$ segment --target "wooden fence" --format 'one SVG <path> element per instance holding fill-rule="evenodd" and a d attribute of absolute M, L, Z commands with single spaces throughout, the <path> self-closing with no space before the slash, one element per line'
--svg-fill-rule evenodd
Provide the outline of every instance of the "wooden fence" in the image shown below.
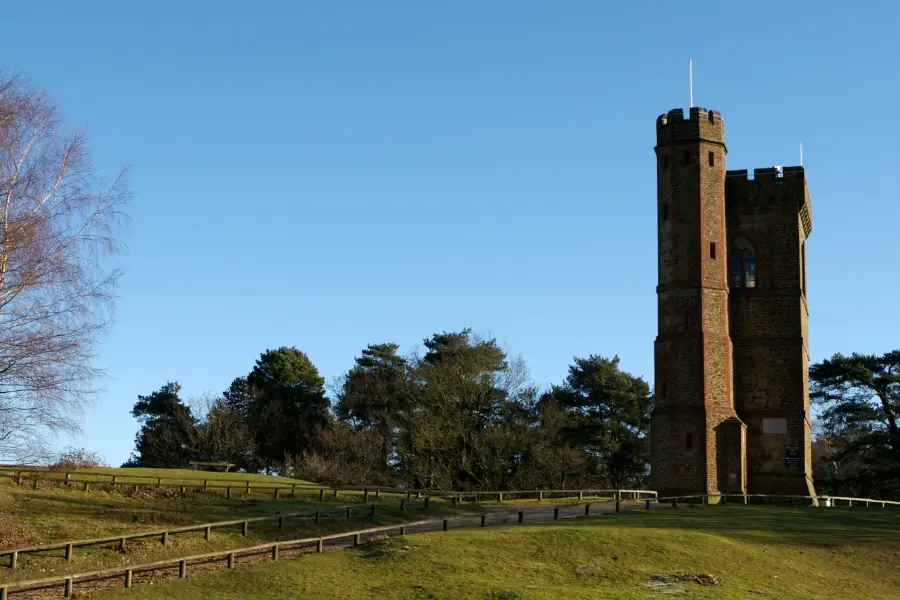
<path fill-rule="evenodd" d="M 450 531 L 452 524 L 460 525 L 454 529 L 506 524 L 506 521 L 491 523 L 488 514 L 478 516 L 466 516 L 412 521 L 320 536 L 274 542 L 248 547 L 169 559 L 146 564 L 112 568 L 98 571 L 4 584 L 0 583 L 0 600 L 6 600 L 12 595 L 31 591 L 60 588 L 66 598 L 72 597 L 76 584 L 106 580 L 119 579 L 126 588 L 132 587 L 134 574 L 174 569 L 178 568 L 179 579 L 186 577 L 190 567 L 215 562 L 224 562 L 228 569 L 234 568 L 238 558 L 266 555 L 277 561 L 281 552 L 314 547 L 317 553 L 323 552 L 326 545 L 343 542 L 356 546 L 364 541 L 364 536 L 405 536 L 409 529 L 416 527 L 437 531 Z M 525 510 L 520 508 L 517 512 L 517 524 L 525 523 Z M 591 516 L 591 504 L 585 504 L 583 512 L 574 516 Z M 560 519 L 560 513 L 558 505 L 553 512 L 553 519 Z M 617 513 L 621 511 L 620 502 L 616 500 L 615 509 Z M 648 498 L 644 504 L 646 509 L 650 508 L 651 502 Z"/>
<path fill-rule="evenodd" d="M 206 540 L 210 539 L 213 530 L 239 526 L 243 537 L 248 534 L 250 524 L 270 521 L 277 522 L 279 529 L 283 529 L 286 518 L 311 518 L 318 524 L 321 519 L 340 517 L 351 519 L 354 513 L 353 504 L 343 507 L 287 513 L 281 514 L 199 524 L 166 529 L 80 540 L 74 540 L 36 546 L 0 550 L 0 558 L 9 557 L 7 566 L 12 569 L 17 569 L 19 557 L 26 554 L 32 554 L 64 549 L 66 562 L 71 562 L 74 549 L 79 548 L 115 544 L 122 550 L 126 549 L 127 542 L 140 539 L 159 538 L 163 547 L 167 546 L 170 535 L 202 531 Z M 373 503 L 366 506 L 365 511 L 371 516 L 375 516 L 377 504 Z M 401 502 L 401 510 L 405 511 L 407 507 L 405 502 Z"/>
<path fill-rule="evenodd" d="M 700 494 L 679 496 L 657 497 L 659 504 L 671 502 L 673 507 L 680 503 L 691 503 L 710 504 L 714 503 L 723 504 L 753 504 L 755 499 L 759 499 L 762 504 L 772 505 L 777 504 L 822 506 L 826 507 L 839 506 L 841 502 L 848 506 L 862 506 L 869 507 L 874 506 L 884 508 L 891 506 L 900 506 L 900 501 L 881 500 L 877 499 L 836 496 L 785 495 L 771 494 Z"/>
<path fill-rule="evenodd" d="M 576 499 L 581 501 L 588 497 L 601 497 L 642 499 L 656 496 L 656 491 L 642 490 L 579 489 L 550 490 L 457 491 L 380 486 L 333 486 L 329 488 L 299 483 L 262 483 L 252 480 L 219 479 L 214 477 L 203 478 L 173 477 L 178 483 L 164 483 L 164 477 L 153 478 L 137 475 L 122 475 L 100 474 L 82 471 L 47 471 L 36 469 L 0 469 L 0 477 L 8 477 L 19 486 L 31 481 L 35 488 L 43 481 L 65 486 L 79 486 L 86 492 L 98 486 L 109 486 L 113 488 L 178 488 L 183 494 L 188 490 L 224 490 L 226 497 L 231 498 L 234 491 L 271 493 L 276 501 L 282 494 L 289 493 L 291 499 L 301 495 L 325 501 L 327 496 L 337 500 L 341 496 L 362 496 L 362 502 L 368 502 L 370 495 L 380 500 L 383 494 L 394 496 L 405 496 L 408 501 L 413 497 L 449 500 L 453 505 L 465 501 L 481 501 L 495 498 L 497 502 L 512 500 Z M 138 481 L 126 481 L 127 478 L 147 480 L 156 478 L 156 482 Z M 196 481 L 196 483 L 183 483 L 187 481 Z M 109 479 L 96 479 L 102 476 Z"/>

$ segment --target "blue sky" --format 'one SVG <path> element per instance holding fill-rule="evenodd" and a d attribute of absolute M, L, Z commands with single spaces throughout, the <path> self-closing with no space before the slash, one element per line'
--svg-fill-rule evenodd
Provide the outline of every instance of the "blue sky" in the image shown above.
<path fill-rule="evenodd" d="M 894 44 L 900 3 L 857 2 L 850 11 L 821 2 L 615 2 L 460 1 L 136 2 L 41 3 L 5 1 L 0 68 L 26 73 L 61 105 L 70 125 L 87 127 L 97 165 L 111 174 L 124 162 L 131 164 L 135 191 L 116 320 L 97 360 L 109 376 L 80 437 L 57 442 L 99 450 L 113 465 L 126 460 L 137 428 L 129 412 L 137 397 L 176 379 L 187 397 L 222 390 L 266 349 L 289 344 L 306 351 L 327 379 L 343 373 L 367 343 L 394 341 L 409 350 L 432 332 L 473 327 L 523 355 L 540 385 L 561 381 L 573 356 L 619 354 L 625 368 L 652 381 L 652 347 L 656 332 L 655 117 L 668 109 L 688 106 L 687 59 L 694 58 L 695 105 L 721 110 L 727 127 L 728 169 L 797 164 L 802 141 L 815 219 L 807 250 L 812 359 L 817 361 L 839 351 L 883 352 L 900 346 L 896 307 L 900 292 L 896 245 L 900 212 L 895 177 L 895 141 L 900 138 L 900 56 Z"/>

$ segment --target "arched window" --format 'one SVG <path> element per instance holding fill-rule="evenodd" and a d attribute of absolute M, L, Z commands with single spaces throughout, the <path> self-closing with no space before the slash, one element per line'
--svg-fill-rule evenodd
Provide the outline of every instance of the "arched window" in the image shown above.
<path fill-rule="evenodd" d="M 732 246 L 729 257 L 730 263 L 730 282 L 732 288 L 754 288 L 756 284 L 756 257 L 754 251 L 748 242 L 744 241 L 738 241 Z"/>

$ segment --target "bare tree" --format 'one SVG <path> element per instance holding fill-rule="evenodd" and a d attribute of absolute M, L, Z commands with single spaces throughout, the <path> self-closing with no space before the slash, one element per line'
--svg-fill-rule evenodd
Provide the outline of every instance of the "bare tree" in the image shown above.
<path fill-rule="evenodd" d="M 98 341 L 110 322 L 114 288 L 121 271 L 110 267 L 108 259 L 119 247 L 114 234 L 124 219 L 123 206 L 132 196 L 125 169 L 107 183 L 94 170 L 83 133 L 62 134 L 59 109 L 22 77 L 0 72 L 0 459 L 21 461 L 36 459 L 49 434 L 78 431 L 83 410 L 93 395 L 99 371 L 92 363 Z"/>

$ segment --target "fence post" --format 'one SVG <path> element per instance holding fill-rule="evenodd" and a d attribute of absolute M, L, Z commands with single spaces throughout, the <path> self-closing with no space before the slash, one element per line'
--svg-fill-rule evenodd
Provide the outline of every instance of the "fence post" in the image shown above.
<path fill-rule="evenodd" d="M 11 557 L 10 568 L 14 571 L 17 567 L 18 551 L 14 551 L 11 553 Z"/>
<path fill-rule="evenodd" d="M 443 519 L 443 531 L 448 531 L 448 519 Z"/>
<path fill-rule="evenodd" d="M 677 507 L 677 498 L 673 498 L 672 501 L 672 507 L 675 508 Z"/>
<path fill-rule="evenodd" d="M 648 499 L 646 499 L 645 502 L 646 506 L 646 510 L 650 510 L 651 501 Z"/>
<path fill-rule="evenodd" d="M 364 503 L 367 503 L 368 502 L 369 490 L 366 488 L 364 488 L 363 491 L 363 497 Z"/>
<path fill-rule="evenodd" d="M 168 533 L 169 532 L 165 531 L 162 533 L 161 542 L 163 547 L 167 547 L 168 541 Z"/>
<path fill-rule="evenodd" d="M 33 482 L 33 489 L 38 489 L 39 480 L 36 476 Z M 67 480 L 66 479 L 65 485 L 67 486 L 69 485 L 69 481 Z"/>
<path fill-rule="evenodd" d="M 458 502 L 457 495 L 454 494 L 451 499 L 451 503 L 453 507 L 456 507 Z"/>
<path fill-rule="evenodd" d="M 317 541 L 317 553 L 322 553 L 324 549 L 324 540 L 320 537 Z"/>
<path fill-rule="evenodd" d="M 524 519 L 524 510 L 519 510 L 518 513 L 518 523 L 523 523 Z"/>
<path fill-rule="evenodd" d="M 279 557 L 279 548 L 277 544 L 274 544 L 272 548 L 272 559 L 273 561 L 277 561 Z"/>
<path fill-rule="evenodd" d="M 406 526 L 401 526 L 400 529 L 400 536 L 402 536 L 406 535 Z"/>
<path fill-rule="evenodd" d="M 278 527 L 279 529 L 283 529 L 284 527 L 284 516 L 279 516 L 278 519 Z"/>
<path fill-rule="evenodd" d="M 348 519 L 352 518 L 352 507 L 350 506 L 349 505 L 346 509 L 346 518 Z"/>
<path fill-rule="evenodd" d="M 180 489 L 182 495 L 184 495 L 186 492 L 186 486 L 182 485 Z"/>
<path fill-rule="evenodd" d="M 231 486 L 227 486 L 227 490 L 226 495 L 227 499 L 231 499 L 232 497 L 232 488 Z"/>
<path fill-rule="evenodd" d="M 430 496 L 425 496 L 424 501 L 424 508 L 427 510 L 429 507 Z"/>
<path fill-rule="evenodd" d="M 554 520 L 558 520 L 559 518 L 559 507 L 557 506 L 558 507 L 554 507 L 554 514 L 553 518 Z"/>
<path fill-rule="evenodd" d="M 65 590 L 64 594 L 66 598 L 71 598 L 73 595 L 74 582 L 72 577 L 68 577 L 65 581 Z"/>
<path fill-rule="evenodd" d="M 615 493 L 615 512 L 618 513 L 620 512 L 620 503 L 621 493 L 618 489 Z"/>
<path fill-rule="evenodd" d="M 248 496 L 250 492 L 250 488 L 251 484 L 249 480 L 247 481 L 246 482 L 246 493 Z"/>
<path fill-rule="evenodd" d="M 84 482 L 84 491 L 89 491 L 90 487 L 90 486 L 89 482 Z"/>
<path fill-rule="evenodd" d="M 323 487 L 321 490 L 320 488 L 319 499 L 320 502 L 324 502 L 325 491 Z"/>
<path fill-rule="evenodd" d="M 245 520 L 245 521 L 242 522 L 242 536 L 246 537 L 248 533 L 249 522 Z"/>
<path fill-rule="evenodd" d="M 125 576 L 125 580 L 124 587 L 127 588 L 131 588 L 132 586 L 133 571 L 129 568 L 130 569 L 126 569 Z"/>
<path fill-rule="evenodd" d="M 162 478 L 157 478 L 157 487 L 161 487 L 161 484 Z"/>
<path fill-rule="evenodd" d="M 543 491 L 539 491 L 538 494 L 538 501 L 541 502 L 543 501 Z"/>
<path fill-rule="evenodd" d="M 187 564 L 185 559 L 182 559 L 179 563 L 179 578 L 186 578 Z"/>
<path fill-rule="evenodd" d="M 586 504 L 585 505 L 585 516 L 589 516 L 590 514 L 590 507 L 591 507 L 590 503 Z"/>
<path fill-rule="evenodd" d="M 209 480 L 205 479 L 203 481 L 203 489 L 206 490 L 208 489 L 208 481 Z"/>
<path fill-rule="evenodd" d="M 291 497 L 293 500 L 296 496 L 296 484 L 292 484 L 291 493 Z"/>
<path fill-rule="evenodd" d="M 73 546 L 71 543 L 67 543 L 69 544 L 66 544 L 65 553 L 65 559 L 67 562 L 71 562 L 72 558 L 72 554 Z"/>
<path fill-rule="evenodd" d="M 279 499 L 280 488 L 276 487 L 274 491 L 274 499 L 277 500 Z"/>
<path fill-rule="evenodd" d="M 232 569 L 234 568 L 235 558 L 235 554 L 236 553 L 232 552 L 228 554 L 227 561 L 227 567 L 228 569 Z"/>
<path fill-rule="evenodd" d="M 502 503 L 503 501 L 503 492 L 498 492 L 498 503 Z"/>
<path fill-rule="evenodd" d="M 124 552 L 126 549 L 126 542 L 127 538 L 125 537 L 121 537 L 119 545 L 120 551 Z"/>
<path fill-rule="evenodd" d="M 4 587 L 0 587 L 0 600 L 8 600 L 8 587 L 6 586 L 2 586 Z"/>
<path fill-rule="evenodd" d="M 486 525 L 486 515 L 482 514 L 480 518 L 480 525 L 481 527 L 485 527 Z"/>
<path fill-rule="evenodd" d="M 380 499 L 380 492 L 381 492 L 380 488 L 376 488 L 375 494 L 376 500 L 379 499 Z"/>
<path fill-rule="evenodd" d="M 361 540 L 361 534 L 360 534 L 356 533 L 358 534 L 354 534 L 354 543 L 353 541 L 354 546 L 358 546 L 360 544 Z"/>
<path fill-rule="evenodd" d="M 400 503 L 400 508 L 401 512 L 405 512 L 406 510 L 406 502 L 405 500 L 401 500 Z"/>
<path fill-rule="evenodd" d="M 205 529 L 204 536 L 205 540 L 209 541 L 211 536 L 211 527 L 207 526 Z"/>
<path fill-rule="evenodd" d="M 371 505 L 371 516 L 374 516 L 376 511 L 376 504 L 373 502 Z"/>

